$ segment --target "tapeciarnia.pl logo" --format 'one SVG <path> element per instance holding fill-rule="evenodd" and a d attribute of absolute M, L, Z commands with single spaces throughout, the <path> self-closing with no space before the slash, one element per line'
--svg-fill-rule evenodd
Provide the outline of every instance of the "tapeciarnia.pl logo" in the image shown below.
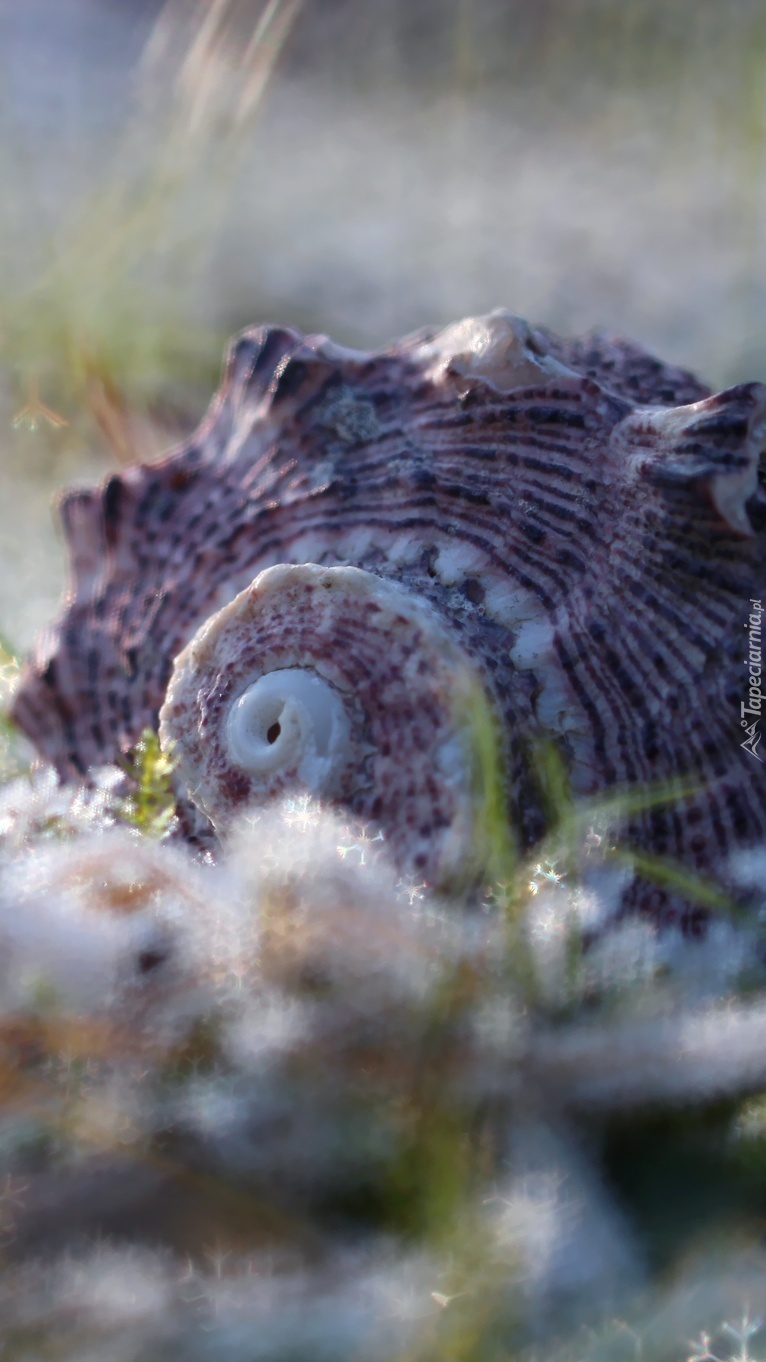
<path fill-rule="evenodd" d="M 762 763 L 763 759 L 757 750 L 762 735 L 759 729 L 762 712 L 762 691 L 761 687 L 762 667 L 761 622 L 763 610 L 761 600 L 750 599 L 752 610 L 744 627 L 748 630 L 748 656 L 744 661 L 749 673 L 748 690 L 748 701 L 741 704 L 741 725 L 746 731 L 747 736 L 741 747 Z"/>

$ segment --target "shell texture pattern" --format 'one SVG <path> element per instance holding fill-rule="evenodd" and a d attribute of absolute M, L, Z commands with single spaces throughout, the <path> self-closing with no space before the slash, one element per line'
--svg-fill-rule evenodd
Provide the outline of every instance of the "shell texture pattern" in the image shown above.
<path fill-rule="evenodd" d="M 695 787 L 684 799 L 631 814 L 627 841 L 699 873 L 724 873 L 729 855 L 766 835 L 766 775 L 758 751 L 743 749 L 742 706 L 748 702 L 748 623 L 766 581 L 766 493 L 762 487 L 766 388 L 751 382 L 715 395 L 686 371 L 663 364 L 632 343 L 603 334 L 565 341 L 501 311 L 365 353 L 282 328 L 254 328 L 233 343 L 219 392 L 195 437 L 158 463 L 126 469 L 95 490 L 68 492 L 60 504 L 72 565 L 71 587 L 60 620 L 41 642 L 15 701 L 15 719 L 64 778 L 76 778 L 131 747 L 148 724 L 179 745 L 181 785 L 222 836 L 236 811 L 297 784 L 381 825 L 400 863 L 436 877 L 468 837 L 472 774 L 452 696 L 469 676 L 479 676 L 498 713 L 512 820 L 522 845 L 529 847 L 546 831 L 545 805 L 533 756 L 540 741 L 557 745 L 576 795 L 682 779 Z M 668 891 L 638 879 L 625 893 L 625 908 L 691 920 L 694 911 Z"/>

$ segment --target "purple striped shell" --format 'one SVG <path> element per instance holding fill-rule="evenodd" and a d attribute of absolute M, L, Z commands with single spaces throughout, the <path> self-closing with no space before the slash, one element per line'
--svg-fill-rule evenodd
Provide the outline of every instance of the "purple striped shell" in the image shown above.
<path fill-rule="evenodd" d="M 766 388 L 754 382 L 714 395 L 688 373 L 662 364 L 633 344 L 600 334 L 567 342 L 499 311 L 366 354 L 281 328 L 254 328 L 232 345 L 220 390 L 196 436 L 161 461 L 112 475 L 100 489 L 65 493 L 60 506 L 72 562 L 71 586 L 61 616 L 28 666 L 13 709 L 16 721 L 66 780 L 131 748 L 146 725 L 156 726 L 175 663 L 197 633 L 243 591 L 262 610 L 264 571 L 282 565 L 359 569 L 369 615 L 338 591 L 336 614 L 312 618 L 306 577 L 285 575 L 282 604 L 269 587 L 271 617 L 257 615 L 258 646 L 238 642 L 244 670 L 233 682 L 237 653 L 174 700 L 178 667 L 162 724 L 181 746 L 183 784 L 193 800 L 206 746 L 226 761 L 209 720 L 227 676 L 233 704 L 268 670 L 306 669 L 332 689 L 347 764 L 324 782 L 327 798 L 382 826 L 400 862 L 436 875 L 448 826 L 465 826 L 468 765 L 448 799 L 435 752 L 461 735 L 448 677 L 471 673 L 481 679 L 498 713 L 512 819 L 522 846 L 531 847 L 547 828 L 535 756 L 541 742 L 556 744 L 578 796 L 681 779 L 696 786 L 684 799 L 631 814 L 626 841 L 697 872 L 722 874 L 731 851 L 762 841 L 766 832 L 766 773 L 757 744 L 757 691 L 748 689 L 747 650 L 766 579 L 766 496 L 758 476 L 766 438 Z M 197 799 L 220 832 L 234 810 L 301 782 L 299 761 L 265 784 L 231 775 L 226 811 Z M 624 903 L 660 917 L 694 915 L 677 895 L 637 879 Z M 409 709 L 396 669 L 420 647 L 422 689 Z M 383 627 L 373 623 L 376 583 L 381 586 Z M 398 626 L 391 593 L 403 602 Z"/>

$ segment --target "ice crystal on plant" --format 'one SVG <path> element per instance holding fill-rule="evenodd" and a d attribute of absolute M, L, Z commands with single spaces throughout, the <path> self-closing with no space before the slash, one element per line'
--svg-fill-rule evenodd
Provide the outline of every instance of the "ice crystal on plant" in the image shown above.
<path fill-rule="evenodd" d="M 624 868 L 593 852 L 563 871 L 541 859 L 540 893 L 475 902 L 435 897 L 425 884 L 404 882 L 388 862 L 384 843 L 367 844 L 319 805 L 305 801 L 243 817 L 218 865 L 200 863 L 187 848 L 120 824 L 114 809 L 124 790 L 119 772 L 67 793 L 45 772 L 5 788 L 0 843 L 0 1249 L 15 1260 L 0 1264 L 0 1342 L 56 1339 L 57 1357 L 131 1357 L 166 1348 L 187 1358 L 275 1359 L 295 1355 L 394 1360 L 461 1336 L 465 1362 L 491 1347 L 522 1347 L 618 1310 L 626 1320 L 654 1291 L 640 1226 L 615 1194 L 589 1121 L 666 1105 L 702 1110 L 715 1096 L 733 1100 L 766 1086 L 766 1022 L 760 1001 L 729 997 L 756 939 L 752 930 L 721 922 L 699 946 L 613 916 Z M 744 1116 L 726 1147 L 752 1159 L 762 1142 L 758 1121 Z M 513 961 L 520 941 L 530 952 L 524 972 Z"/>

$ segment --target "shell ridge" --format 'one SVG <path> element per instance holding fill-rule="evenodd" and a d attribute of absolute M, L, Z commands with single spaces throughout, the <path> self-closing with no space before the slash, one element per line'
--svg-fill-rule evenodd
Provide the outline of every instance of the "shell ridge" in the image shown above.
<path fill-rule="evenodd" d="M 758 474 L 766 438 L 766 387 L 758 382 L 738 386 L 690 405 L 673 408 L 639 410 L 626 418 L 621 434 L 631 446 L 630 461 L 638 473 L 662 489 L 689 487 L 694 494 L 701 490 L 719 516 L 722 524 L 739 536 L 752 539 L 757 532 L 748 514 L 747 504 L 759 489 Z"/>

